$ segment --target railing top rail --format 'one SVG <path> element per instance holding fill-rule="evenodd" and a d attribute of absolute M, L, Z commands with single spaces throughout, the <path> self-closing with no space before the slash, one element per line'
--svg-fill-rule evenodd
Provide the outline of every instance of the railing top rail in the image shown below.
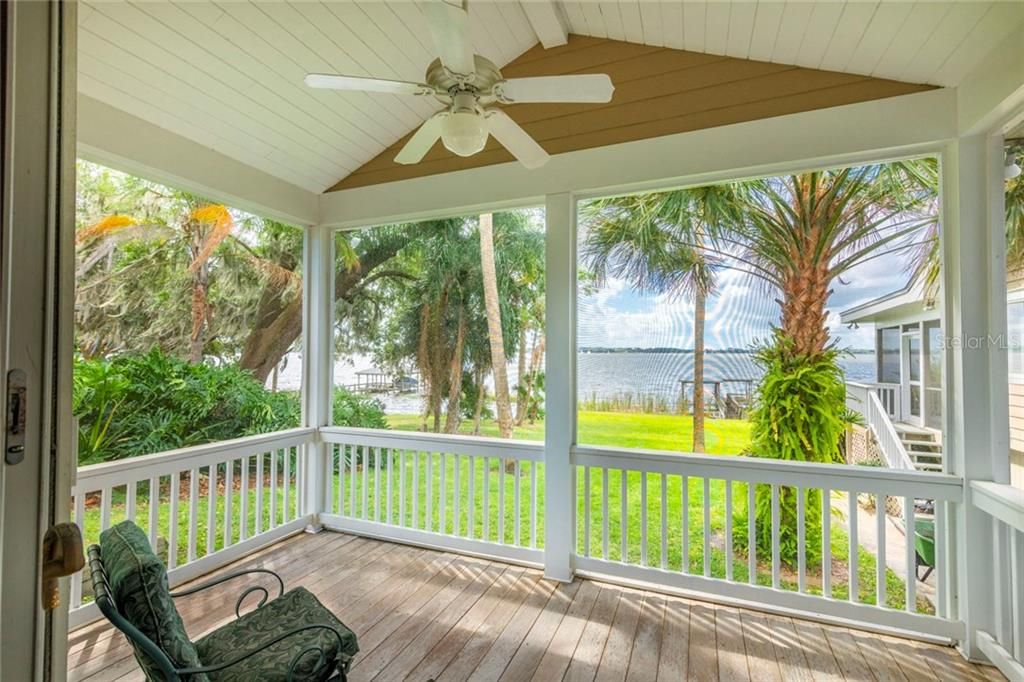
<path fill-rule="evenodd" d="M 1001 484 L 989 481 L 971 481 L 971 504 L 1019 531 L 1024 532 L 1024 490 L 1005 484 Z"/>
<path fill-rule="evenodd" d="M 878 492 L 891 495 L 913 495 L 923 498 L 959 501 L 963 500 L 963 482 L 961 478 L 946 474 L 899 470 L 839 464 L 821 464 L 737 456 L 723 456 L 630 449 L 609 449 L 593 447 L 576 447 L 573 452 L 573 463 L 579 465 L 673 474 L 690 475 L 716 479 L 823 488 L 859 492 Z"/>
<path fill-rule="evenodd" d="M 203 465 L 255 453 L 296 446 L 313 441 L 316 435 L 316 428 L 305 427 L 204 444 L 148 455 L 78 467 L 75 490 L 87 492 L 102 487 L 127 482 L 141 480 L 151 476 L 163 475 L 191 467 Z"/>
<path fill-rule="evenodd" d="M 539 461 L 543 459 L 544 448 L 543 443 L 531 441 L 485 437 L 347 427 L 322 427 L 319 434 L 326 443 L 353 444 L 400 449 L 442 452 L 478 456 L 506 457 Z"/>

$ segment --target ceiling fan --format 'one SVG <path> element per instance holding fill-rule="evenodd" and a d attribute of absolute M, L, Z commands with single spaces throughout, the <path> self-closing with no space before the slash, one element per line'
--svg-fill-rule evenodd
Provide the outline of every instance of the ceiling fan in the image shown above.
<path fill-rule="evenodd" d="M 447 149 L 460 156 L 468 157 L 481 152 L 490 134 L 527 168 L 538 168 L 548 161 L 549 155 L 526 131 L 496 105 L 518 103 L 602 103 L 611 101 L 614 86 L 607 74 L 594 74 L 532 77 L 504 79 L 496 64 L 472 52 L 469 37 L 469 18 L 465 0 L 460 7 L 441 0 L 430 0 L 425 7 L 432 38 L 440 57 L 429 65 L 423 83 L 315 73 L 306 75 L 304 83 L 313 88 L 363 91 L 436 98 L 447 107 L 426 121 L 412 136 L 394 159 L 399 164 L 415 164 L 421 160 L 439 138 Z"/>

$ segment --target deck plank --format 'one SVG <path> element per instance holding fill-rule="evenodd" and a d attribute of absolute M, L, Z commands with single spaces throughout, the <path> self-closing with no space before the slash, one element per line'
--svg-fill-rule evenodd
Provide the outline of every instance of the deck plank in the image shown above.
<path fill-rule="evenodd" d="M 564 584 L 545 580 L 539 570 L 330 532 L 296 535 L 189 583 L 196 584 L 241 568 L 263 567 L 279 572 L 287 587 L 306 586 L 358 633 L 361 649 L 350 678 L 353 682 L 436 679 L 440 682 L 474 679 L 513 682 L 560 680 L 627 680 L 640 682 L 694 680 L 748 680 L 818 682 L 894 680 L 1003 680 L 995 669 L 970 664 L 951 648 L 686 599 L 580 579 Z M 78 629 L 69 636 L 68 680 L 96 682 L 143 680 L 126 639 L 103 622 Z M 230 603 L 246 584 L 243 579 L 238 585 L 195 595 L 178 604 L 189 632 L 196 636 L 234 617 Z"/>

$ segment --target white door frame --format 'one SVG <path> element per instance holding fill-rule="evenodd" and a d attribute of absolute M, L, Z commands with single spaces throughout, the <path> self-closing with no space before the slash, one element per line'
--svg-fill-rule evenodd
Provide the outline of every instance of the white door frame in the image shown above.
<path fill-rule="evenodd" d="M 901 327 L 900 345 L 901 375 L 901 406 L 899 420 L 919 427 L 923 425 L 923 415 L 924 385 L 921 360 L 924 347 L 920 324 L 916 324 L 914 329 L 906 330 Z M 912 359 L 910 353 L 910 342 L 916 338 L 918 342 L 918 355 L 917 362 L 918 380 L 911 380 L 910 372 Z M 912 407 L 911 395 L 913 387 L 917 387 L 919 398 L 917 416 L 912 413 Z"/>
<path fill-rule="evenodd" d="M 41 610 L 40 587 L 41 540 L 46 528 L 67 518 L 73 470 L 70 407 L 73 309 L 74 147 L 74 37 L 77 29 L 75 3 L 13 2 L 1 5 L 3 33 L 2 188 L 0 226 L 0 414 L 5 414 L 3 455 L 0 459 L 0 632 L 0 680 L 63 680 L 66 675 L 66 646 L 67 580 L 62 581 L 63 608 L 48 613 Z M 7 371 L 23 369 L 27 380 L 24 453 L 21 463 L 6 462 Z"/>

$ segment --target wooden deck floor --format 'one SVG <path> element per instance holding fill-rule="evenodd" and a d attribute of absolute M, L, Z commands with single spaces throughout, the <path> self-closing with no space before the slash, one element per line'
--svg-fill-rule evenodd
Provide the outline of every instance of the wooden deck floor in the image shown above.
<path fill-rule="evenodd" d="M 352 669 L 351 680 L 630 680 L 912 680 L 1003 680 L 993 668 L 970 665 L 951 649 L 577 579 L 569 585 L 545 581 L 539 571 L 483 560 L 328 532 L 294 536 L 218 572 L 253 566 L 270 568 L 280 573 L 287 587 L 305 585 L 358 634 L 361 651 Z M 70 634 L 69 680 L 143 680 L 124 638 L 101 622 Z M 196 636 L 231 618 L 238 587 L 225 586 L 211 596 L 187 597 L 178 602 L 191 635 Z"/>

